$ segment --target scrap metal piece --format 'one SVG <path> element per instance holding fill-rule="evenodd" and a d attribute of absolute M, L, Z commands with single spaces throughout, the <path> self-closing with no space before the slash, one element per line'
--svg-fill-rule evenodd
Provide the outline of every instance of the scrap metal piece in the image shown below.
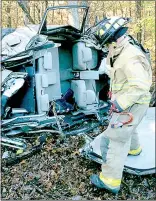
<path fill-rule="evenodd" d="M 17 117 L 13 118 L 14 119 L 3 120 L 1 124 L 2 128 L 5 127 L 6 127 L 11 124 L 19 123 L 30 122 L 35 121 L 33 122 L 38 122 L 40 119 L 40 121 L 45 119 L 46 118 L 47 118 L 45 114 L 40 114 L 42 115 L 29 115 Z"/>
<path fill-rule="evenodd" d="M 25 81 L 23 80 L 25 79 L 19 78 L 18 79 L 14 79 L 12 82 L 12 84 L 8 89 L 4 91 L 3 95 L 10 98 L 12 96 L 22 87 Z"/>
<path fill-rule="evenodd" d="M 27 77 L 28 73 L 22 72 L 13 72 L 9 70 L 4 69 L 6 70 L 2 70 L 2 84 L 1 82 L 2 89 L 5 88 L 3 89 L 10 87 L 10 84 L 16 79 L 25 79 Z"/>
<path fill-rule="evenodd" d="M 1 92 L 2 90 L 1 106 L 2 106 L 1 109 L 1 117 L 3 118 L 5 115 L 5 111 L 8 104 L 8 102 L 13 95 L 16 94 L 19 89 L 24 85 L 26 76 L 27 76 L 27 73 L 14 73 L 10 71 L 6 70 L 3 70 L 2 73 L 2 88 Z"/>
<path fill-rule="evenodd" d="M 23 132 L 19 129 L 14 129 L 16 130 L 11 130 L 6 133 L 5 132 L 5 136 L 11 137 L 21 134 Z"/>
<path fill-rule="evenodd" d="M 47 127 L 51 127 L 58 122 L 56 121 L 59 120 L 59 121 L 64 117 L 61 115 L 57 116 L 57 120 L 55 116 L 51 117 L 49 117 L 44 114 L 41 115 L 32 115 L 22 116 L 16 117 L 12 119 L 4 120 L 2 121 L 1 128 L 2 132 L 9 136 L 13 135 L 17 135 L 23 133 L 29 133 L 30 131 L 34 131 L 34 132 L 38 129 L 46 128 Z M 14 130 L 15 132 L 12 131 Z M 17 131 L 18 129 L 18 133 Z"/>
<path fill-rule="evenodd" d="M 24 149 L 22 150 L 26 149 L 27 146 L 25 140 L 17 138 L 13 138 L 13 139 L 7 137 L 3 137 L 2 135 L 1 140 L 1 145 L 2 145 L 18 149 Z"/>

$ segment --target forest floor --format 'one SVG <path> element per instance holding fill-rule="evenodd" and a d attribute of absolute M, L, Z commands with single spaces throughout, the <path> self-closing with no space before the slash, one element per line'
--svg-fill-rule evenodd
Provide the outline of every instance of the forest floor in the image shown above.
<path fill-rule="evenodd" d="M 59 139 L 50 139 L 43 150 L 39 153 L 27 159 L 22 161 L 18 164 L 11 166 L 7 167 L 3 166 L 1 172 L 1 191 L 2 199 L 13 200 L 64 200 L 68 199 L 73 200 L 133 200 L 131 199 L 140 200 L 155 200 L 156 197 L 155 192 L 155 179 L 153 175 L 143 176 L 136 176 L 125 173 L 123 175 L 123 180 L 121 185 L 121 189 L 118 195 L 114 195 L 104 190 L 100 190 L 93 186 L 90 182 L 90 176 L 94 173 L 98 173 L 100 170 L 100 165 L 94 162 L 84 158 L 79 154 L 79 148 L 81 148 L 84 142 L 83 137 L 81 136 L 69 137 L 71 138 L 66 139 L 65 143 L 61 143 Z"/>

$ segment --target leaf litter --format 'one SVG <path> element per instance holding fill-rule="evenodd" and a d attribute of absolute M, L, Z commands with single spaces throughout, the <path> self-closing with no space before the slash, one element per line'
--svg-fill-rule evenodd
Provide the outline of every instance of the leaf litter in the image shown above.
<path fill-rule="evenodd" d="M 118 195 L 114 195 L 107 191 L 98 189 L 91 184 L 89 179 L 92 174 L 99 172 L 101 168 L 99 164 L 84 158 L 79 155 L 79 148 L 81 148 L 84 142 L 84 138 L 81 136 L 74 136 L 66 139 L 64 143 L 58 138 L 57 140 L 53 139 L 48 141 L 43 150 L 39 153 L 29 158 L 22 161 L 18 164 L 8 167 L 2 166 L 1 175 L 1 198 L 7 200 L 11 199 L 16 200 L 39 200 L 43 199 L 50 200 L 116 200 L 155 200 L 156 197 L 155 192 L 155 179 L 153 175 L 148 175 L 140 177 L 126 173 L 123 174 L 123 181 L 121 185 L 121 189 Z"/>

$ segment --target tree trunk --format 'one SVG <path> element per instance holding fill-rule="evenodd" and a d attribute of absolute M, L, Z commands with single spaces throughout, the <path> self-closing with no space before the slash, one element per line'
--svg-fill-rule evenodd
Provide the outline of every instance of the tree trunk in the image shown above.
<path fill-rule="evenodd" d="M 11 9 L 10 8 L 11 6 L 9 2 L 7 5 L 6 11 L 7 13 L 7 27 L 11 27 L 11 17 L 10 13 Z"/>
<path fill-rule="evenodd" d="M 119 1 L 120 8 L 122 16 L 124 16 L 124 11 L 123 10 L 122 3 Z"/>
<path fill-rule="evenodd" d="M 35 0 L 33 3 L 33 18 L 34 22 L 36 22 L 35 17 L 36 17 L 35 12 L 36 12 L 35 5 Z"/>
<path fill-rule="evenodd" d="M 45 11 L 47 9 L 48 5 L 48 0 L 45 0 L 44 4 L 45 2 Z"/>
<path fill-rule="evenodd" d="M 18 26 L 18 5 L 16 1 L 16 29 Z"/>
<path fill-rule="evenodd" d="M 51 23 L 52 24 L 53 24 L 54 16 L 54 12 L 56 11 L 52 10 L 54 11 L 50 11 L 52 12 Z M 52 5 L 53 7 L 54 5 L 54 0 Z"/>
<path fill-rule="evenodd" d="M 18 3 L 22 10 L 23 10 L 25 18 L 24 16 L 24 21 L 25 19 L 24 23 L 27 24 L 29 22 L 33 24 L 35 24 L 35 23 L 31 16 L 30 15 L 29 10 L 27 6 L 27 2 L 23 0 L 18 0 Z"/>
<path fill-rule="evenodd" d="M 24 12 L 24 24 L 27 25 L 29 24 L 29 20 L 26 14 Z M 28 7 L 28 1 L 23 1 L 23 3 L 25 7 L 29 13 L 30 15 L 29 7 L 28 9 L 29 5 Z"/>
<path fill-rule="evenodd" d="M 137 39 L 141 44 L 142 34 L 142 30 L 141 23 L 142 11 L 141 13 L 142 9 L 142 4 L 141 0 L 137 0 L 136 3 L 136 17 L 138 24 L 139 31 L 138 31 L 137 35 Z"/>
<path fill-rule="evenodd" d="M 102 5 L 103 14 L 103 18 L 106 17 L 105 2 L 103 2 Z"/>
<path fill-rule="evenodd" d="M 40 17 L 42 21 L 42 18 L 45 11 L 44 8 L 44 2 L 41 2 L 41 8 L 42 6 L 41 10 L 41 14 L 39 15 L 42 17 Z"/>
<path fill-rule="evenodd" d="M 40 18 L 40 11 L 41 13 L 40 5 L 37 4 L 36 7 L 38 19 L 38 22 L 39 24 L 41 19 Z"/>
<path fill-rule="evenodd" d="M 116 4 L 112 5 L 113 15 L 114 17 L 116 14 L 115 5 Z"/>
<path fill-rule="evenodd" d="M 146 24 L 145 26 L 145 21 L 143 22 L 142 33 L 142 43 L 144 46 L 145 36 L 145 30 Z M 143 1 L 142 9 L 143 7 L 143 11 L 142 15 L 145 16 L 145 5 Z"/>
<path fill-rule="evenodd" d="M 132 17 L 132 13 L 131 6 L 131 1 L 129 1 L 129 13 L 130 17 Z"/>

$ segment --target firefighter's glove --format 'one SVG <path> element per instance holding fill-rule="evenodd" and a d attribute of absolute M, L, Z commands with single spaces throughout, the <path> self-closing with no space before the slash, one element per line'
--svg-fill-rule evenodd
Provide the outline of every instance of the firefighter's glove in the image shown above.
<path fill-rule="evenodd" d="M 124 111 L 123 110 L 119 105 L 116 100 L 112 102 L 111 101 L 111 106 L 109 111 L 109 115 L 110 115 L 114 112 L 118 112 L 117 113 Z"/>
<path fill-rule="evenodd" d="M 109 115 L 112 115 L 113 112 L 117 112 L 118 113 L 119 112 L 114 103 L 112 101 L 111 106 L 109 111 Z"/>
<path fill-rule="evenodd" d="M 122 112 L 123 110 L 120 106 L 116 100 L 115 100 L 111 102 L 111 106 L 109 111 L 109 115 L 110 115 L 114 112 Z"/>

